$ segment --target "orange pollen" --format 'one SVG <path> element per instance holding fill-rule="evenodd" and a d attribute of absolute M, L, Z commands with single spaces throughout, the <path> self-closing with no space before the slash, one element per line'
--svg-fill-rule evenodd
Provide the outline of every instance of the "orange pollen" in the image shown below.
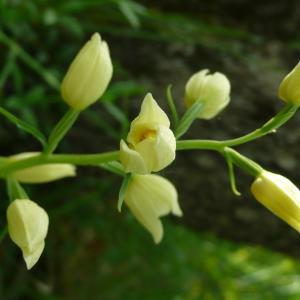
<path fill-rule="evenodd" d="M 144 132 L 143 132 L 140 137 L 139 141 L 142 141 L 148 138 L 155 138 L 156 136 L 156 131 L 154 130 L 148 130 Z"/>

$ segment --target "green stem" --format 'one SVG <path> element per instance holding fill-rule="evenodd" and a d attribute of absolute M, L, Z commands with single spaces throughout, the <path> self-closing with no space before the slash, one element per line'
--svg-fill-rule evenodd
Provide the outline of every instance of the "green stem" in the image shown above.
<path fill-rule="evenodd" d="M 227 144 L 221 141 L 211 140 L 182 140 L 176 142 L 176 150 L 214 150 L 219 151 L 226 146 L 227 146 Z"/>
<path fill-rule="evenodd" d="M 11 162 L 6 163 L 0 166 L 0 177 L 6 177 L 10 174 L 18 170 L 31 167 L 44 164 L 67 163 L 78 165 L 92 165 L 96 166 L 105 163 L 113 161 L 118 160 L 119 156 L 119 151 L 114 151 L 98 154 L 54 154 L 46 155 L 42 154 L 29 158 L 17 161 Z"/>
<path fill-rule="evenodd" d="M 222 143 L 226 143 L 226 146 L 234 146 L 246 143 L 253 140 L 261 137 L 272 132 L 273 132 L 289 120 L 296 112 L 298 108 L 299 107 L 291 104 L 288 104 L 272 118 L 268 121 L 261 127 L 257 129 L 250 133 L 238 138 L 227 140 Z"/>
<path fill-rule="evenodd" d="M 78 117 L 80 112 L 80 111 L 72 109 L 69 109 L 69 110 L 56 125 L 50 135 L 49 138 L 48 146 L 44 149 L 44 154 L 50 154 L 55 151 L 59 143 L 67 133 L 70 129 Z"/>
<path fill-rule="evenodd" d="M 225 157 L 229 157 L 231 162 L 232 162 L 246 172 L 256 177 L 263 171 L 263 168 L 255 162 L 231 148 L 228 147 L 224 148 L 223 153 Z"/>
<path fill-rule="evenodd" d="M 101 168 L 111 172 L 120 176 L 124 177 L 126 174 L 121 164 L 117 161 L 110 161 L 112 162 L 102 163 L 98 165 Z"/>
<path fill-rule="evenodd" d="M 274 131 L 285 123 L 297 112 L 298 106 L 287 104 L 281 111 L 262 126 L 262 127 L 251 132 L 250 133 L 238 138 L 221 141 L 211 140 L 187 140 L 177 141 L 177 150 L 182 150 L 203 149 L 221 151 L 225 147 L 230 147 L 235 146 L 246 143 L 259 138 Z"/>
<path fill-rule="evenodd" d="M 179 121 L 179 119 L 175 103 L 173 98 L 171 88 L 172 90 L 172 85 L 169 85 L 167 88 L 166 94 L 167 102 L 169 106 L 171 112 L 173 123 L 173 128 L 176 129 Z"/>
<path fill-rule="evenodd" d="M 12 202 L 16 199 L 29 199 L 29 198 L 26 192 L 17 180 L 11 178 L 7 178 L 6 183 L 7 181 L 7 190 L 10 202 Z"/>
<path fill-rule="evenodd" d="M 58 143 L 76 119 L 79 113 L 78 111 L 70 110 L 59 123 L 53 131 L 49 139 L 50 145 L 46 150 L 46 153 L 18 161 L 12 162 L 4 162 L 0 168 L 0 177 L 6 177 L 11 173 L 21 169 L 27 168 L 42 164 L 65 163 L 69 163 L 77 165 L 98 165 L 118 160 L 119 156 L 119 152 L 118 151 L 96 154 L 63 154 L 55 155 L 49 154 L 54 150 Z M 204 149 L 218 151 L 224 155 L 225 152 L 231 156 L 233 163 L 255 175 L 262 170 L 257 164 L 243 156 L 229 147 L 239 145 L 261 137 L 275 130 L 289 120 L 297 110 L 298 106 L 286 105 L 275 117 L 271 119 L 260 128 L 248 134 L 238 138 L 223 141 L 207 140 L 189 140 L 177 141 L 177 150 L 181 150 Z"/>

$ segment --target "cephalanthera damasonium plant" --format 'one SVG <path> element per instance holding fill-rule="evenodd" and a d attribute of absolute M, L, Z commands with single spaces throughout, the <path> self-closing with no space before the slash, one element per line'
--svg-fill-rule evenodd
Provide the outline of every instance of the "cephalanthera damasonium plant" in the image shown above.
<path fill-rule="evenodd" d="M 252 141 L 276 130 L 294 115 L 300 104 L 300 68 L 299 64 L 284 78 L 279 87 L 279 97 L 286 103 L 280 112 L 259 128 L 243 136 L 225 141 L 207 140 L 180 140 L 196 119 L 211 119 L 221 112 L 230 102 L 230 82 L 224 74 L 218 72 L 210 74 L 208 69 L 202 70 L 192 75 L 186 84 L 184 100 L 187 110 L 181 117 L 178 113 L 172 95 L 170 86 L 167 90 L 167 100 L 171 114 L 171 120 L 158 104 L 151 94 L 147 94 L 142 102 L 140 112 L 132 122 L 126 140 L 121 140 L 119 150 L 110 152 L 91 154 L 53 154 L 60 142 L 71 128 L 81 111 L 87 108 L 98 100 L 106 90 L 112 76 L 113 70 L 108 45 L 101 38 L 96 32 L 79 52 L 71 64 L 61 84 L 62 99 L 71 107 L 53 129 L 48 139 L 37 129 L 21 120 L 1 107 L 1 114 L 36 138 L 42 145 L 41 152 L 28 152 L 0 158 L 0 177 L 6 180 L 10 203 L 7 209 L 7 228 L 12 241 L 20 247 L 28 270 L 37 263 L 44 249 L 49 220 L 46 211 L 28 196 L 21 183 L 31 184 L 48 182 L 71 176 L 76 176 L 76 166 L 99 166 L 124 178 L 119 193 L 117 207 L 120 212 L 124 201 L 136 218 L 151 234 L 155 243 L 159 243 L 163 236 L 163 228 L 160 217 L 171 213 L 177 216 L 182 216 L 176 189 L 172 183 L 163 177 L 155 174 L 168 166 L 175 160 L 176 151 L 201 149 L 217 151 L 227 161 L 230 186 L 235 195 L 239 195 L 235 182 L 234 167 L 238 167 L 254 178 L 251 190 L 255 198 L 276 215 L 296 230 L 300 232 L 300 190 L 290 181 L 284 177 L 266 170 L 257 163 L 233 149 L 233 147 Z"/>

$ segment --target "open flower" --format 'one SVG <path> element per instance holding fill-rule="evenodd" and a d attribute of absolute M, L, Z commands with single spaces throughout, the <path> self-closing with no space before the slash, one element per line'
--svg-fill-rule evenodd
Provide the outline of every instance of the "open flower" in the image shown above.
<path fill-rule="evenodd" d="M 203 102 L 204 106 L 200 113 L 199 112 L 198 118 L 203 119 L 210 119 L 214 117 L 222 110 L 227 106 L 230 100 L 230 82 L 224 74 L 217 72 L 213 74 L 208 74 L 209 70 L 205 69 L 198 72 L 191 76 L 186 85 L 185 90 L 185 103 L 187 107 L 191 106 L 197 101 Z"/>
<path fill-rule="evenodd" d="M 156 175 L 133 175 L 133 176 L 128 186 L 125 196 L 125 202 L 139 222 L 152 234 L 155 243 L 159 243 L 163 236 L 163 226 L 160 217 L 172 213 L 177 216 L 181 216 L 182 212 L 179 206 L 177 192 L 173 184 L 163 177 Z"/>
<path fill-rule="evenodd" d="M 96 32 L 89 41 L 84 45 L 75 58 L 69 68 L 62 82 L 61 89 L 62 97 L 72 108 L 82 110 L 97 101 L 105 91 L 112 77 L 113 68 L 108 47 L 106 42 L 101 40 L 101 36 Z"/>
<path fill-rule="evenodd" d="M 256 199 L 260 202 L 273 213 L 299 232 L 300 232 L 300 190 L 288 179 L 278 174 L 275 174 L 267 171 L 263 171 L 256 179 L 252 185 L 251 190 Z"/>
<path fill-rule="evenodd" d="M 300 105 L 300 61 L 294 68 L 282 81 L 279 87 L 279 97 L 284 101 L 288 103 L 296 105 Z"/>
<path fill-rule="evenodd" d="M 8 230 L 10 236 L 14 243 L 18 245 L 21 248 L 27 269 L 31 269 L 36 263 L 42 254 L 45 244 L 44 240 L 47 234 L 49 221 L 46 211 L 34 202 L 28 199 L 17 199 L 10 204 L 7 210 Z"/>
<path fill-rule="evenodd" d="M 141 174 L 147 174 L 153 171 L 155 172 L 159 171 L 167 166 L 175 159 L 176 141 L 174 134 L 170 129 L 170 122 L 167 116 L 154 99 L 149 92 L 144 99 L 141 108 L 140 114 L 132 121 L 129 133 L 127 137 L 128 146 L 122 139 L 120 143 L 120 159 L 126 172 L 131 172 Z"/>
<path fill-rule="evenodd" d="M 20 182 L 25 183 L 43 183 L 52 181 L 60 179 L 66 177 L 72 177 L 76 175 L 76 169 L 75 165 L 63 163 L 59 164 L 46 164 L 27 168 L 16 171 L 12 174 L 10 176 Z M 10 161 L 16 161 L 36 156 L 40 154 L 39 152 L 29 152 L 25 153 L 22 153 L 8 157 Z"/>

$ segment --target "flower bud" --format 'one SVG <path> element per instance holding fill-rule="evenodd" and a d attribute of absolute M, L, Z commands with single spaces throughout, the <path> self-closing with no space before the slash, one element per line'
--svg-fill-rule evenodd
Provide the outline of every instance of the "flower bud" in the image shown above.
<path fill-rule="evenodd" d="M 210 119 L 214 117 L 223 109 L 227 106 L 230 100 L 230 82 L 224 74 L 217 72 L 213 74 L 208 75 L 209 70 L 205 69 L 205 70 L 200 71 L 191 76 L 186 85 L 185 90 L 185 104 L 187 108 L 193 105 L 196 101 L 200 101 L 204 103 L 203 109 L 201 111 L 198 116 L 198 118 L 203 119 Z"/>
<path fill-rule="evenodd" d="M 300 232 L 300 190 L 288 179 L 278 174 L 275 174 L 267 171 L 263 171 L 256 179 L 252 185 L 251 190 L 255 198 L 260 202 L 273 213 L 299 232 Z"/>
<path fill-rule="evenodd" d="M 43 183 L 57 180 L 61 179 L 65 177 L 72 177 L 76 175 L 76 167 L 73 165 L 64 163 L 58 164 L 46 164 L 27 168 L 16 171 L 11 175 L 12 178 L 20 182 L 25 183 Z M 40 154 L 39 152 L 30 152 L 26 153 L 22 153 L 8 157 L 12 161 L 16 161 L 36 156 Z"/>
<path fill-rule="evenodd" d="M 279 98 L 280 98 L 284 101 L 290 104 L 299 105 L 300 105 L 300 61 L 294 68 L 282 81 L 279 87 Z"/>
<path fill-rule="evenodd" d="M 163 236 L 163 227 L 160 218 L 161 217 L 171 213 L 177 216 L 181 216 L 182 212 L 179 206 L 177 192 L 172 183 L 163 177 L 156 175 L 134 175 L 129 184 L 125 196 L 125 202 L 139 222 L 152 234 L 155 243 L 159 243 Z"/>
<path fill-rule="evenodd" d="M 157 172 L 169 165 L 175 158 L 176 140 L 174 135 L 170 128 L 170 122 L 167 116 L 154 99 L 149 92 L 142 103 L 140 114 L 132 121 L 129 133 L 127 137 L 128 146 L 123 140 L 120 143 L 120 159 L 126 172 L 131 172 L 141 174 L 147 174 L 153 171 Z"/>
<path fill-rule="evenodd" d="M 100 34 L 95 33 L 92 37 L 83 47 L 79 52 L 71 64 L 63 80 L 61 87 L 62 99 L 69 104 L 72 108 L 82 110 L 97 101 L 105 91 L 112 76 L 113 69 L 108 46 L 106 42 L 101 40 Z"/>
<path fill-rule="evenodd" d="M 22 250 L 27 269 L 31 269 L 35 265 L 42 253 L 45 245 L 44 241 L 47 234 L 49 220 L 46 211 L 34 202 L 27 199 L 17 199 L 10 204 L 7 210 L 8 230 L 10 236 L 14 243 L 18 245 Z"/>

